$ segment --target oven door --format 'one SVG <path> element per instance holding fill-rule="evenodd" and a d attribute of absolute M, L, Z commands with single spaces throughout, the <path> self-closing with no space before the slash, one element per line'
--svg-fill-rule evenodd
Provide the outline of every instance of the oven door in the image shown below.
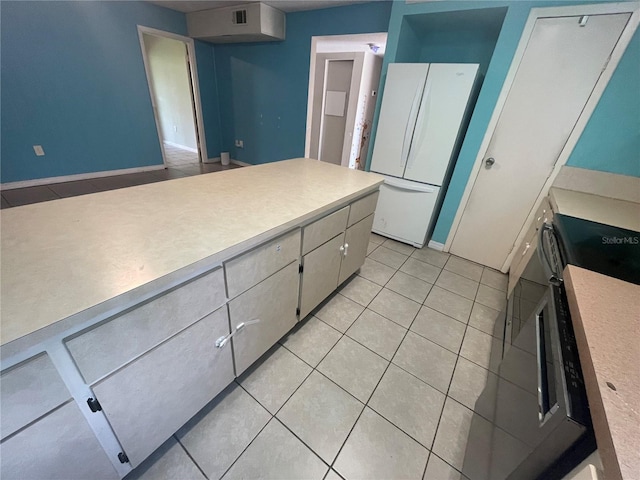
<path fill-rule="evenodd" d="M 519 333 L 502 360 L 496 377 L 488 383 L 475 405 L 469 440 L 462 472 L 470 478 L 489 479 L 533 479 L 539 476 L 559 458 L 582 434 L 584 427 L 567 420 L 567 391 L 557 325 L 555 288 L 548 288 L 527 319 L 522 323 Z"/>

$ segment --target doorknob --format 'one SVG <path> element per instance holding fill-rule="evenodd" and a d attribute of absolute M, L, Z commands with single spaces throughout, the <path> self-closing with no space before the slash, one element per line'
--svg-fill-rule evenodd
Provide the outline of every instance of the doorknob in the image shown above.
<path fill-rule="evenodd" d="M 485 160 L 485 165 L 487 169 L 490 169 L 495 163 L 495 159 L 491 157 Z"/>

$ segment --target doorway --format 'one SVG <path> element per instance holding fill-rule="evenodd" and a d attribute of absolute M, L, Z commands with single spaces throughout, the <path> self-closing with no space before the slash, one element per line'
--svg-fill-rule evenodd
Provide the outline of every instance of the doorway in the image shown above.
<path fill-rule="evenodd" d="M 138 30 L 154 116 L 164 163 L 166 167 L 174 167 L 200 163 L 207 160 L 200 104 L 193 40 L 187 37 L 139 26 Z"/>
<path fill-rule="evenodd" d="M 591 104 L 595 105 L 607 81 L 604 74 L 631 16 L 628 12 L 596 12 L 582 5 L 583 12 L 562 10 L 555 14 L 533 13 L 521 41 L 522 48 L 514 61 L 493 117 L 445 247 L 453 254 L 507 272 L 513 248 L 532 213 L 541 200 L 559 161 L 571 147 L 569 141 L 578 131 Z"/>
<path fill-rule="evenodd" d="M 364 169 L 382 64 L 387 37 L 386 33 L 312 37 L 305 151 L 306 157 L 351 168 Z"/>

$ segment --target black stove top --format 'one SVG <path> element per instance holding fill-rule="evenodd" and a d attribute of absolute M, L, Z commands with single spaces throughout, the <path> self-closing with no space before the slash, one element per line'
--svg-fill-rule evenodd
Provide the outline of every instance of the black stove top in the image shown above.
<path fill-rule="evenodd" d="M 564 264 L 571 264 L 629 282 L 640 285 L 640 232 L 633 231 L 560 214 L 556 214 L 553 219 L 554 227 L 559 240 Z"/>

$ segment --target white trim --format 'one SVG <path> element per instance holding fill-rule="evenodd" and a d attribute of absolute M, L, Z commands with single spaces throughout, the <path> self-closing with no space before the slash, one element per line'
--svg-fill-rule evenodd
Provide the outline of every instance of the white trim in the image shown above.
<path fill-rule="evenodd" d="M 173 39 L 180 41 L 186 44 L 191 71 L 192 89 L 194 98 L 195 116 L 194 120 L 198 131 L 199 149 L 199 162 L 208 158 L 200 93 L 194 39 L 177 34 L 139 25 L 137 25 L 138 33 L 146 76 L 159 140 L 164 163 L 168 166 L 166 160 L 159 120 L 157 117 L 155 98 L 150 80 L 150 70 L 145 48 L 143 34 Z"/>
<path fill-rule="evenodd" d="M 613 51 L 609 62 L 600 76 L 570 136 L 561 153 L 551 174 L 547 180 L 532 208 L 525 223 L 514 244 L 519 244 L 526 233 L 526 229 L 562 166 L 565 164 L 583 131 L 638 25 L 639 15 L 639 4 L 635 2 L 586 5 L 575 5 L 559 7 L 532 8 L 524 28 L 510 67 L 504 82 L 467 183 L 444 247 L 445 252 L 450 250 L 484 159 L 485 154 L 498 123 L 502 111 L 536 22 L 538 18 L 621 13 L 628 13 L 632 14 Z M 501 271 L 507 270 L 516 251 L 512 250 L 502 266 Z"/>
<path fill-rule="evenodd" d="M 165 169 L 165 165 L 156 165 L 154 166 L 138 167 L 132 168 L 104 171 L 78 174 L 54 177 L 43 178 L 30 180 L 11 182 L 0 184 L 0 188 L 2 191 L 28 187 L 53 184 L 81 180 L 119 175 L 161 170 Z"/>
<path fill-rule="evenodd" d="M 165 140 L 163 140 L 164 143 L 171 146 L 184 150 L 191 152 L 196 153 L 198 152 L 197 148 L 194 148 L 179 144 Z"/>
<path fill-rule="evenodd" d="M 444 251 L 445 244 L 431 240 L 428 243 L 427 247 L 432 249 L 440 251 Z"/>
<path fill-rule="evenodd" d="M 221 158 L 219 157 L 213 157 L 215 158 L 210 158 L 203 162 L 206 163 L 219 163 L 221 162 Z"/>
<path fill-rule="evenodd" d="M 231 159 L 230 162 L 231 163 L 242 166 L 253 166 L 253 164 L 248 163 L 237 160 Z"/>
<path fill-rule="evenodd" d="M 310 69 L 308 85 L 308 93 L 307 114 L 305 140 L 305 151 L 304 158 L 310 158 L 311 133 L 311 129 L 313 117 L 313 94 L 315 87 L 315 69 L 317 49 L 317 44 L 319 37 L 312 36 L 311 40 Z"/>

